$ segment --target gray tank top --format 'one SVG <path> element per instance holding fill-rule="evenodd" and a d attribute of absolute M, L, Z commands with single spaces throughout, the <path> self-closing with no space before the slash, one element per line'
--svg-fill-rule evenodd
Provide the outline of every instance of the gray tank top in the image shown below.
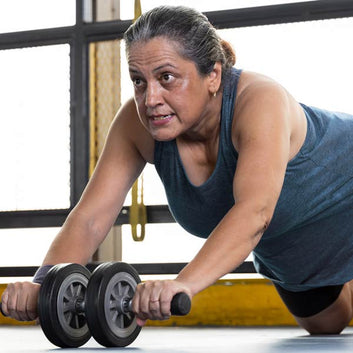
<path fill-rule="evenodd" d="M 288 163 L 283 187 L 271 223 L 253 253 L 255 266 L 258 272 L 289 290 L 298 291 L 329 285 L 342 284 L 353 278 L 353 116 L 347 114 L 330 112 L 302 105 L 308 122 L 308 129 L 305 142 L 297 156 Z M 234 204 L 232 186 L 238 155 L 232 143 L 231 131 L 237 86 L 241 71 L 234 68 L 224 84 L 218 157 L 214 171 L 208 180 L 200 186 L 193 185 L 188 178 L 180 158 L 175 140 L 155 143 L 155 167 L 164 185 L 170 209 L 176 221 L 189 232 L 197 236 L 206 238 Z"/>

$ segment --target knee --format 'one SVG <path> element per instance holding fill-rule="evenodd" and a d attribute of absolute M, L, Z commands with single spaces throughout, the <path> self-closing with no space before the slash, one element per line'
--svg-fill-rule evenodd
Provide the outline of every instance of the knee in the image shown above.
<path fill-rule="evenodd" d="M 337 335 L 341 333 L 347 325 L 339 325 L 319 324 L 311 325 L 313 324 L 304 326 L 301 326 L 311 335 Z"/>
<path fill-rule="evenodd" d="M 301 318 L 296 318 L 296 320 L 300 326 L 306 330 L 310 335 L 335 335 L 339 334 L 346 328 L 350 321 L 351 316 L 346 316 L 344 315 L 340 317 L 327 317 L 303 319 Z"/>
<path fill-rule="evenodd" d="M 319 313 L 307 318 L 303 318 L 295 317 L 298 324 L 312 335 L 332 335 L 339 334 L 347 327 L 353 316 L 353 293 L 348 282 L 343 287 L 339 296 L 335 302 Z"/>

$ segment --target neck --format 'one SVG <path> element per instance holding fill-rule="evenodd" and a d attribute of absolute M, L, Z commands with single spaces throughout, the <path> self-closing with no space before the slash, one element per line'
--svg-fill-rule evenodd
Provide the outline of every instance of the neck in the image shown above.
<path fill-rule="evenodd" d="M 218 139 L 220 126 L 221 115 L 222 101 L 222 93 L 220 93 L 215 97 L 211 97 L 210 108 L 205 115 L 200 117 L 200 119 L 187 131 L 176 139 L 181 142 L 185 142 L 190 143 L 190 142 L 199 143 L 212 143 Z"/>

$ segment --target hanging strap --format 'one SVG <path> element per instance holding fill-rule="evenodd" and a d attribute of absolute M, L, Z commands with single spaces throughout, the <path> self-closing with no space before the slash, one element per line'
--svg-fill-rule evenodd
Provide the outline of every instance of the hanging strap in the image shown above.
<path fill-rule="evenodd" d="M 140 17 L 142 13 L 141 6 L 141 1 L 139 0 L 135 0 L 134 5 L 134 21 L 136 21 L 138 17 Z"/>
<path fill-rule="evenodd" d="M 145 236 L 145 226 L 147 222 L 147 218 L 146 207 L 143 201 L 143 175 L 141 175 L 134 184 L 132 188 L 132 201 L 130 209 L 130 221 L 133 240 L 138 241 L 143 241 Z"/>

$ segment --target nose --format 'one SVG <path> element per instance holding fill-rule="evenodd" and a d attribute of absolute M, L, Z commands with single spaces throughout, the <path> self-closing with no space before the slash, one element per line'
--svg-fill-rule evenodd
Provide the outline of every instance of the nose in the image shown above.
<path fill-rule="evenodd" d="M 150 108 L 154 108 L 155 107 L 158 105 L 162 104 L 162 98 L 161 89 L 158 85 L 157 83 L 152 83 L 148 84 L 145 94 L 145 103 L 146 107 Z"/>

